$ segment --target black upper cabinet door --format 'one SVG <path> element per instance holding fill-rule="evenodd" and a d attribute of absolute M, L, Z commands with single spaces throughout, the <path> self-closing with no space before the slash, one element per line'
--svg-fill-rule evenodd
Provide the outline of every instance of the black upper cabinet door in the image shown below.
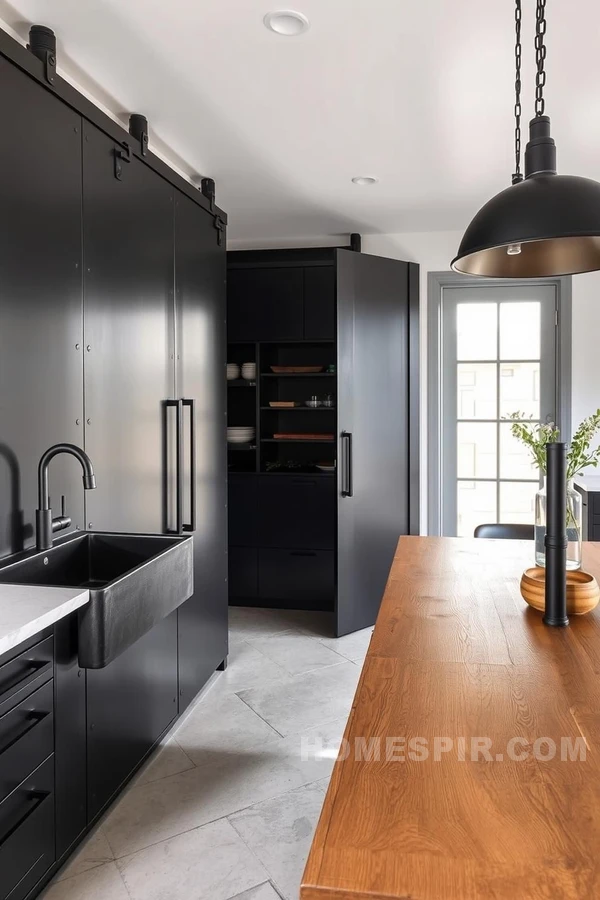
<path fill-rule="evenodd" d="M 283 341 L 302 340 L 304 335 L 303 268 L 283 267 L 279 268 L 266 268 L 230 269 L 228 275 L 228 340 L 233 341 Z"/>
<path fill-rule="evenodd" d="M 227 655 L 227 527 L 226 362 L 226 298 L 225 294 L 226 264 L 225 247 L 218 244 L 212 217 L 189 198 L 175 193 L 176 373 L 176 393 L 179 398 L 194 401 L 194 407 L 184 406 L 183 520 L 194 530 L 194 595 L 179 610 L 179 666 L 180 710 L 185 707 Z M 195 491 L 191 491 L 194 472 L 189 467 L 193 443 L 195 443 Z M 192 408 L 196 419 L 191 422 Z M 192 426 L 195 439 L 192 443 Z"/>
<path fill-rule="evenodd" d="M 53 443 L 64 441 L 83 444 L 82 413 L 83 398 L 81 260 L 81 118 L 13 65 L 0 57 L 0 119 L 2 126 L 0 149 L 0 558 L 33 545 L 37 494 L 37 464 L 42 453 Z M 60 494 L 65 494 L 73 525 L 83 526 L 83 491 L 79 463 L 61 455 L 50 466 L 50 491 L 54 508 L 60 508 Z"/>
<path fill-rule="evenodd" d="M 336 334 L 335 268 L 331 266 L 315 266 L 304 268 L 304 340 L 321 340 L 334 341 Z"/>
<path fill-rule="evenodd" d="M 174 364 L 172 355 L 173 253 L 173 230 L 172 187 L 137 158 L 123 164 L 122 181 L 114 176 L 114 142 L 96 127 L 85 122 L 83 149 L 85 281 L 85 383 L 86 447 L 96 471 L 97 489 L 87 493 L 87 519 L 93 529 L 129 532 L 162 532 L 167 527 L 163 403 L 174 391 Z"/>
<path fill-rule="evenodd" d="M 336 625 L 338 635 L 369 626 L 375 622 L 399 536 L 409 533 L 409 442 L 408 263 L 348 251 L 338 250 L 337 255 L 338 346 L 338 419 L 340 431 L 338 457 L 338 570 Z"/>

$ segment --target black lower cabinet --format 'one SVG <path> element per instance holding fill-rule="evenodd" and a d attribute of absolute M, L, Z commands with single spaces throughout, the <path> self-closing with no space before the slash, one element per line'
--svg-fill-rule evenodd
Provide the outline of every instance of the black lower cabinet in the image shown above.
<path fill-rule="evenodd" d="M 55 859 L 54 808 L 54 757 L 50 756 L 0 804 L 0 899 L 22 900 L 51 866 Z"/>
<path fill-rule="evenodd" d="M 88 788 L 88 821 L 92 821 L 119 789 L 177 715 L 177 610 L 156 626 L 104 669 L 87 671 L 88 729 L 87 754 Z"/>
<path fill-rule="evenodd" d="M 249 602 L 257 599 L 259 595 L 258 582 L 258 549 L 254 547 L 232 546 L 229 551 L 229 589 L 232 597 L 244 598 Z"/>
<path fill-rule="evenodd" d="M 61 858 L 84 832 L 87 825 L 86 711 L 86 671 L 79 668 L 77 652 L 78 617 L 76 612 L 57 623 L 54 630 L 55 663 L 54 678 L 55 704 L 56 794 L 56 849 L 57 859 Z"/>
<path fill-rule="evenodd" d="M 50 632 L 36 637 L 0 657 L 0 900 L 23 900 L 55 862 L 55 794 L 53 637 Z"/>
<path fill-rule="evenodd" d="M 283 603 L 287 606 L 312 610 L 324 610 L 331 609 L 334 592 L 334 551 L 265 549 L 261 548 L 259 552 L 259 593 L 262 600 L 266 601 L 266 605 Z"/>

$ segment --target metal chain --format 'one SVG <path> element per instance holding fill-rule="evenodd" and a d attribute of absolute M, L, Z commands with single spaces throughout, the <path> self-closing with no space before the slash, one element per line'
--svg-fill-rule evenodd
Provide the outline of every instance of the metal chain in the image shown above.
<path fill-rule="evenodd" d="M 535 106 L 535 112 L 536 116 L 541 116 L 544 114 L 545 104 L 543 93 L 546 81 L 546 73 L 544 68 L 546 56 L 546 47 L 544 43 L 544 39 L 546 32 L 546 23 L 545 12 L 546 0 L 537 0 L 536 11 L 536 29 L 535 40 L 536 64 L 537 68 L 536 75 Z"/>
<path fill-rule="evenodd" d="M 521 160 L 521 76 L 521 59 L 522 55 L 521 36 L 521 23 L 522 17 L 521 0 L 516 0 L 515 11 L 515 103 L 514 107 L 515 127 L 515 171 L 512 177 L 513 184 L 520 182 L 522 178 L 520 166 Z"/>

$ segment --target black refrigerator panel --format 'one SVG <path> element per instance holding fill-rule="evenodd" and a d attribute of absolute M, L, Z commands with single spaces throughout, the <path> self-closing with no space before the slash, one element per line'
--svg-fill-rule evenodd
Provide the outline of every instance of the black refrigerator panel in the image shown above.
<path fill-rule="evenodd" d="M 115 142 L 87 121 L 84 125 L 83 160 L 84 219 L 85 395 L 86 449 L 95 468 L 97 489 L 86 494 L 87 526 L 93 530 L 157 533 L 169 527 L 166 490 L 167 471 L 175 464 L 166 447 L 167 426 L 163 401 L 173 397 L 174 377 L 172 317 L 173 291 L 173 230 L 172 187 L 138 159 L 121 163 L 121 179 L 115 178 Z"/>
<path fill-rule="evenodd" d="M 225 343 L 226 313 L 225 281 L 226 261 L 224 242 L 219 246 L 213 218 L 187 197 L 175 194 L 176 396 L 182 400 L 183 434 L 182 502 L 181 519 L 184 530 L 194 532 L 194 595 L 179 610 L 179 674 L 180 710 L 184 709 L 227 655 L 227 481 Z"/>
<path fill-rule="evenodd" d="M 67 441 L 82 445 L 83 429 L 81 254 L 81 118 L 4 58 L 0 58 L 0 117 L 2 132 L 0 147 L 0 558 L 34 545 L 35 510 L 37 506 L 37 464 L 42 453 L 53 443 Z M 73 459 L 63 456 L 53 460 L 50 469 L 50 490 L 53 508 L 60 509 L 61 494 L 66 496 L 67 508 L 75 526 L 83 526 L 83 494 L 80 465 Z"/>
<path fill-rule="evenodd" d="M 338 350 L 338 541 L 336 633 L 340 635 L 372 625 L 376 619 L 399 536 L 409 533 L 409 341 L 408 263 L 342 250 L 337 250 Z"/>

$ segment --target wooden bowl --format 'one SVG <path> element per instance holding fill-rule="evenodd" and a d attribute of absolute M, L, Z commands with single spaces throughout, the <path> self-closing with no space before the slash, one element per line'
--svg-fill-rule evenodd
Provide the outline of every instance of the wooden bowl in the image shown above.
<path fill-rule="evenodd" d="M 580 569 L 567 571 L 567 615 L 583 615 L 596 607 L 600 599 L 600 589 L 595 578 L 590 574 Z M 545 567 L 533 567 L 528 569 L 523 573 L 520 584 L 521 593 L 525 601 L 532 607 L 541 612 L 545 612 Z"/>

